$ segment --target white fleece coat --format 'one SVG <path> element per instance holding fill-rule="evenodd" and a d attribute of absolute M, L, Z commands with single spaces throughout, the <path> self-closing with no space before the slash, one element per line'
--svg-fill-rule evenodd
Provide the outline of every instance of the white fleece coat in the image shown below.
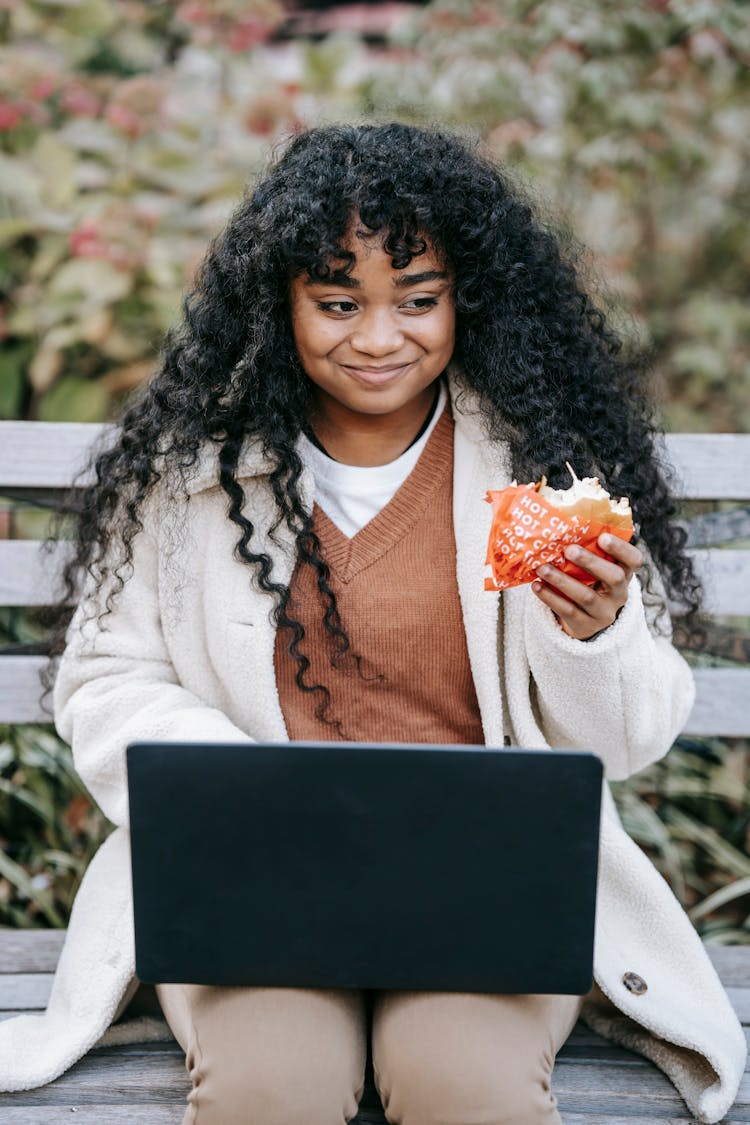
<path fill-rule="evenodd" d="M 136 542 L 133 572 L 103 629 L 90 619 L 81 632 L 72 628 L 55 687 L 56 722 L 61 735 L 72 744 L 76 767 L 95 799 L 117 827 L 91 862 L 77 895 L 47 1012 L 0 1023 L 0 1091 L 31 1089 L 54 1079 L 99 1041 L 135 991 L 125 746 L 135 740 L 208 741 L 287 740 L 273 672 L 274 629 L 269 616 L 269 598 L 254 588 L 249 568 L 233 556 L 238 529 L 227 520 L 225 496 L 217 484 L 216 449 L 208 449 L 191 472 L 188 498 L 153 499 Z M 524 586 L 501 595 L 483 591 L 484 561 L 491 514 L 484 492 L 510 484 L 504 452 L 486 440 L 470 394 L 457 396 L 454 383 L 454 519 L 458 581 L 469 654 L 487 745 L 503 746 L 504 736 L 524 748 L 581 747 L 601 755 L 607 779 L 624 779 L 665 754 L 690 713 L 694 688 L 689 670 L 666 636 L 647 623 L 636 579 L 618 621 L 596 639 L 586 644 L 565 636 L 551 613 Z M 619 1011 L 587 1004 L 582 1017 L 599 1033 L 649 1057 L 667 1073 L 698 1121 L 720 1121 L 734 1100 L 746 1059 L 743 1032 L 698 936 L 662 877 L 622 828 L 605 783 L 595 946 L 595 979 Z M 278 581 L 289 582 L 294 562 L 293 544 L 282 528 L 268 538 L 274 510 L 267 479 L 268 466 L 257 447 L 246 448 L 239 467 L 248 513 L 258 531 L 253 546 L 270 552 Z M 628 991 L 622 977 L 636 972 L 649 986 L 641 996 Z M 307 504 L 312 504 L 313 482 L 306 473 L 300 485 Z"/>

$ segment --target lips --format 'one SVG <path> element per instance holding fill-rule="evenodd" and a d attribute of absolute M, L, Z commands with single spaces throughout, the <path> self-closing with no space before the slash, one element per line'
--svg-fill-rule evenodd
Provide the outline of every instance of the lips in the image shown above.
<path fill-rule="evenodd" d="M 340 365 L 356 380 L 370 386 L 384 384 L 402 375 L 416 361 L 412 361 L 404 364 L 379 368 L 358 366 Z"/>

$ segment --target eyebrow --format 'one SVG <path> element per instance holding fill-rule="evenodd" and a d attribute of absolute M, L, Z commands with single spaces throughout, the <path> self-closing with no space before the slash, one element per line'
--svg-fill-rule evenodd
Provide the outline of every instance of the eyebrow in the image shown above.
<path fill-rule="evenodd" d="M 319 286 L 330 285 L 350 289 L 361 289 L 361 281 L 341 271 L 335 271 L 328 279 L 319 279 L 308 276 L 304 284 L 310 286 Z M 448 272 L 432 270 L 418 273 L 409 274 L 399 276 L 394 283 L 397 288 L 405 288 L 435 280 L 448 280 Z"/>
<path fill-rule="evenodd" d="M 448 276 L 447 272 L 431 270 L 413 274 L 402 275 L 396 280 L 395 285 L 399 288 L 406 288 L 415 285 L 435 280 L 447 280 Z"/>

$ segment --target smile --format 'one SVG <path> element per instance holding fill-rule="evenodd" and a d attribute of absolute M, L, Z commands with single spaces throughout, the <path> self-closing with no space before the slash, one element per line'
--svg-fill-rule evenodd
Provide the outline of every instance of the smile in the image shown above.
<path fill-rule="evenodd" d="M 357 381 L 369 386 L 380 385 L 399 377 L 412 366 L 415 361 L 396 366 L 380 367 L 351 366 L 342 364 L 340 366 Z"/>

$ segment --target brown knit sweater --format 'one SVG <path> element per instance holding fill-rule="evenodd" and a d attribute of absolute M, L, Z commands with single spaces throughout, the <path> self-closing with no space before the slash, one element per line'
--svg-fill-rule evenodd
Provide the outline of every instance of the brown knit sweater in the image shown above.
<path fill-rule="evenodd" d="M 468 656 L 456 579 L 452 502 L 453 418 L 446 408 L 412 472 L 381 512 L 349 540 L 316 505 L 313 524 L 328 563 L 342 621 L 360 662 L 361 676 L 352 654 L 332 664 L 331 640 L 323 625 L 323 611 L 312 567 L 298 564 L 291 581 L 291 614 L 304 624 L 305 636 L 299 648 L 312 661 L 305 682 L 325 684 L 332 694 L 328 716 L 339 721 L 340 728 L 315 717 L 321 693 L 303 693 L 294 682 L 297 665 L 288 652 L 288 632 L 279 629 L 275 649 L 275 669 L 282 711 L 291 740 L 329 740 L 421 742 L 482 744 L 484 739 Z"/>

